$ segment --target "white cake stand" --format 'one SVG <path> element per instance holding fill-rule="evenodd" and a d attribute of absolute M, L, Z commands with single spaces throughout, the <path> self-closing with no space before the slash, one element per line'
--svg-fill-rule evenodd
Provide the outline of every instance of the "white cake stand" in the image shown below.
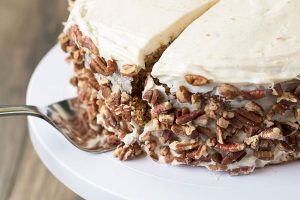
<path fill-rule="evenodd" d="M 202 168 L 184 167 L 175 167 L 158 164 L 146 158 L 141 158 L 133 161 L 121 162 L 114 158 L 111 153 L 96 155 L 86 153 L 78 150 L 66 141 L 56 130 L 40 119 L 29 117 L 28 121 L 31 139 L 36 150 L 41 159 L 51 172 L 64 184 L 79 195 L 87 199 L 135 199 L 139 200 L 168 199 L 229 199 L 233 200 L 238 199 L 268 199 L 272 197 L 272 200 L 286 198 L 297 199 L 300 182 L 300 162 L 294 162 L 284 165 L 268 167 L 261 170 L 257 170 L 254 174 L 246 176 L 233 177 L 220 173 L 214 173 Z M 57 44 L 42 60 L 33 74 L 29 86 L 27 96 L 27 104 L 42 106 L 76 95 L 73 88 L 69 84 L 69 79 L 71 75 L 71 67 L 65 63 L 65 59 L 66 55 L 62 53 Z"/>

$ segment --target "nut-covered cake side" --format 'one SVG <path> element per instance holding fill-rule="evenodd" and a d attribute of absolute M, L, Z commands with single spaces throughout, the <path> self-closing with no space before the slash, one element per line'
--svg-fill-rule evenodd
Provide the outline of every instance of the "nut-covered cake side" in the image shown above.
<path fill-rule="evenodd" d="M 143 84 L 146 74 L 145 72 L 137 74 L 133 73 L 129 66 L 127 69 L 129 73 L 118 68 L 115 60 L 106 60 L 99 55 L 99 51 L 90 38 L 84 36 L 76 25 L 70 28 L 67 33 L 61 34 L 60 39 L 61 47 L 65 52 L 69 53 L 68 61 L 73 65 L 74 75 L 70 81 L 73 86 L 77 87 L 79 100 L 86 107 L 88 120 L 93 127 L 103 127 L 107 130 L 114 133 L 117 137 L 125 142 L 129 145 L 124 149 L 123 147 L 124 143 L 121 144 L 116 151 L 117 155 L 122 161 L 141 154 L 141 149 L 134 139 L 138 133 L 139 129 L 147 120 L 147 115 L 146 110 L 147 106 L 145 102 L 142 102 L 140 97 L 142 92 L 141 87 Z M 133 88 L 132 92 L 121 91 L 119 85 L 112 76 L 119 77 L 124 82 L 128 84 Z M 129 152 L 120 152 L 125 150 Z"/>
<path fill-rule="evenodd" d="M 87 107 L 89 123 L 95 126 L 102 126 L 107 130 L 114 133 L 122 142 L 115 151 L 115 155 L 123 161 L 139 155 L 142 151 L 138 142 L 138 138 L 146 122 L 150 121 L 149 109 L 147 102 L 142 100 L 142 94 L 147 76 L 165 49 L 180 33 L 187 26 L 217 1 L 213 0 L 192 0 L 188 2 L 181 0 L 170 5 L 167 1 L 153 2 L 145 0 L 138 1 L 132 0 L 100 0 L 96 1 L 85 0 L 68 1 L 71 12 L 63 33 L 60 37 L 61 48 L 70 55 L 68 59 L 74 67 L 74 76 L 70 81 L 78 90 L 78 95 L 81 102 Z M 103 7 L 103 3 L 122 16 L 122 18 L 118 18 Z M 156 23 L 153 19 L 153 14 L 164 19 Z M 141 15 L 144 20 L 137 20 L 137 15 Z M 127 8 L 133 12 L 124 11 Z"/>
<path fill-rule="evenodd" d="M 151 112 L 152 120 L 146 126 L 140 140 L 144 142 L 144 147 L 152 158 L 172 164 L 182 164 L 198 166 L 204 166 L 212 170 L 226 171 L 233 175 L 251 173 L 254 169 L 270 164 L 280 163 L 300 158 L 299 101 L 300 45 L 300 1 L 276 0 L 272 1 L 258 0 L 245 1 L 235 0 L 220 1 L 220 2 L 195 21 L 168 47 L 159 60 L 154 66 L 145 89 L 143 97 L 152 107 Z M 151 98 L 154 93 L 156 98 Z"/>
<path fill-rule="evenodd" d="M 171 93 L 168 87 L 149 77 L 143 97 L 151 106 L 151 121 L 146 125 L 143 133 L 140 137 L 143 147 L 149 156 L 154 160 L 174 165 L 181 164 L 196 166 L 204 166 L 211 170 L 226 171 L 233 175 L 251 173 L 256 167 L 263 167 L 268 164 L 275 164 L 300 158 L 300 132 L 299 127 L 300 113 L 300 81 L 295 80 L 289 83 L 277 84 L 272 88 L 258 88 L 254 90 L 244 90 L 229 84 L 223 84 L 206 93 L 192 93 L 183 86 L 179 87 L 176 93 Z"/>

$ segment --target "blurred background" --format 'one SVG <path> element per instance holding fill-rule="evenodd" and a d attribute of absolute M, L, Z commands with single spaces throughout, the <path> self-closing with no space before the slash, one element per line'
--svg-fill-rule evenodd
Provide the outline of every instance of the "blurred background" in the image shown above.
<path fill-rule="evenodd" d="M 43 56 L 57 41 L 57 37 L 62 29 L 61 22 L 67 18 L 68 14 L 66 0 L 0 0 L 0 104 L 24 104 L 28 82 L 35 67 Z M 15 200 L 34 200 L 53 199 L 58 200 L 62 199 L 66 200 L 81 199 L 79 197 L 59 182 L 45 167 L 37 156 L 33 148 L 29 138 L 26 119 L 25 117 L 11 117 L 9 118 L 0 118 L 0 200 L 12 199 Z"/>

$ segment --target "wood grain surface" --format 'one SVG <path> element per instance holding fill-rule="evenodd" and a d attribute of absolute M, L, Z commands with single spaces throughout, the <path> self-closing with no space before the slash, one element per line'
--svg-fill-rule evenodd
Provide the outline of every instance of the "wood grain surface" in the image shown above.
<path fill-rule="evenodd" d="M 0 104 L 25 104 L 26 89 L 29 79 L 35 67 L 44 54 L 56 43 L 57 37 L 62 28 L 61 22 L 67 18 L 66 0 L 0 0 L 0 95 Z M 41 162 L 34 151 L 29 138 L 26 121 L 24 117 L 0 118 L 0 200 L 12 199 L 15 200 L 39 200 L 48 199 L 63 200 L 81 199 L 58 181 L 45 167 Z"/>

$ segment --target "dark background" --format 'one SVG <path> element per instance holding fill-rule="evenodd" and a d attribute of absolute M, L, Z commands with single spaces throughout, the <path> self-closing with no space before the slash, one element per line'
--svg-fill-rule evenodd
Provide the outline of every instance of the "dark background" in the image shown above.
<path fill-rule="evenodd" d="M 57 36 L 63 28 L 61 24 L 68 16 L 66 0 L 0 0 L 0 101 L 0 105 L 7 104 L 24 104 L 28 82 L 33 71 L 39 61 L 43 56 L 57 41 Z M 12 199 L 21 200 L 35 200 L 52 199 L 58 200 L 81 199 L 64 186 L 46 169 L 37 156 L 30 141 L 25 117 L 14 117 L 12 118 L 0 118 L 0 200 Z"/>

